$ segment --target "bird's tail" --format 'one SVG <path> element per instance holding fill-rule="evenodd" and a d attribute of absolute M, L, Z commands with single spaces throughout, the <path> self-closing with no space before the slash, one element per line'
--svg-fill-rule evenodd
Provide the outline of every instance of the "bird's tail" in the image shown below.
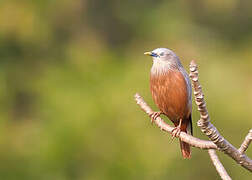
<path fill-rule="evenodd" d="M 190 145 L 189 144 L 184 142 L 180 140 L 180 146 L 183 158 L 186 159 L 187 159 L 191 158 L 191 154 Z"/>
<path fill-rule="evenodd" d="M 191 153 L 190 146 L 189 144 L 184 142 L 180 140 L 180 146 L 183 158 L 188 159 L 191 157 Z M 186 128 L 182 128 L 181 130 L 191 135 L 192 135 L 193 131 L 192 130 L 192 122 L 191 115 L 190 115 L 186 125 Z"/>

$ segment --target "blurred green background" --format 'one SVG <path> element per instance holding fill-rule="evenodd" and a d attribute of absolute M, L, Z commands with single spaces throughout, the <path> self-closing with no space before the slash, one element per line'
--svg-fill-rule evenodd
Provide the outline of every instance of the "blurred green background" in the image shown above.
<path fill-rule="evenodd" d="M 186 69 L 193 58 L 199 65 L 200 77 L 212 122 L 231 143 L 238 148 L 252 125 L 252 24 L 252 1 L 247 0 L 190 0 L 145 0 L 134 1 L 102 0 L 0 0 L 0 138 L 0 179 L 51 179 L 55 180 L 82 179 L 92 180 L 109 179 L 143 179 L 147 180 L 158 179 L 220 179 L 206 151 L 193 148 L 191 160 L 183 160 L 180 152 L 178 140 L 171 141 L 171 137 L 150 124 L 150 120 L 136 104 L 133 97 L 136 92 L 140 93 L 155 110 L 149 89 L 149 73 L 152 63 L 151 58 L 145 57 L 143 52 L 160 47 L 171 48 L 180 58 Z M 251 179 L 251 174 L 222 153 L 218 153 L 222 162 L 233 179 Z M 194 105 L 193 112 L 194 135 L 205 139 L 196 124 L 199 114 Z M 246 153 L 252 158 L 252 147 Z"/>

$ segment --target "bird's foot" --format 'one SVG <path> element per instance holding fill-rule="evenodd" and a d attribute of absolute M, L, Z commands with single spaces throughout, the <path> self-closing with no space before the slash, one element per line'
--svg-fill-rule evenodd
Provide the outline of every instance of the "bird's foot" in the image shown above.
<path fill-rule="evenodd" d="M 179 137 L 180 133 L 181 133 L 181 129 L 182 119 L 180 119 L 179 124 L 179 125 L 174 128 L 171 132 L 172 136 L 172 139 L 174 139 L 174 137 Z"/>
<path fill-rule="evenodd" d="M 179 126 L 175 127 L 171 132 L 172 138 L 173 140 L 174 138 L 179 136 L 181 132 L 181 130 Z"/>
<path fill-rule="evenodd" d="M 156 119 L 158 117 L 162 114 L 164 114 L 160 111 L 156 112 L 154 112 L 150 115 L 151 119 L 151 123 L 153 124 L 153 123 Z"/>

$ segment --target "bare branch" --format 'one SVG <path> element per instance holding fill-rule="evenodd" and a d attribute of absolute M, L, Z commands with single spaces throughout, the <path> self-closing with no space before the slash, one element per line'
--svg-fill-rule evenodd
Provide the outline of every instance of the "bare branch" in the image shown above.
<path fill-rule="evenodd" d="M 245 138 L 245 139 L 238 150 L 240 153 L 240 154 L 244 154 L 250 144 L 252 140 L 252 130 L 251 128 L 248 134 Z"/>
<path fill-rule="evenodd" d="M 199 139 L 190 135 L 185 133 L 186 132 L 181 132 L 179 136 L 180 139 L 185 142 L 189 144 L 194 147 L 196 147 L 202 149 L 217 149 L 217 147 L 213 142 Z M 135 99 L 137 103 L 141 108 L 144 111 L 150 116 L 153 112 L 153 111 L 147 104 L 139 94 L 137 94 L 139 93 L 135 94 Z M 174 128 L 163 121 L 161 117 L 157 117 L 155 121 L 154 122 L 160 129 L 169 133 L 171 133 Z"/>
<path fill-rule="evenodd" d="M 204 100 L 204 96 L 202 90 L 202 89 L 198 80 L 198 72 L 196 63 L 193 60 L 190 65 L 190 78 L 191 78 L 194 89 L 195 100 L 198 107 L 198 111 L 200 112 L 200 120 L 198 121 L 198 125 L 201 129 L 201 131 L 207 135 L 211 141 L 212 141 L 216 144 L 219 149 L 232 158 L 239 164 L 250 171 L 252 171 L 252 160 L 248 158 L 245 154 L 241 154 L 235 147 L 226 140 L 224 138 L 218 131 L 214 125 L 210 123 L 210 118 L 207 110 L 205 101 Z"/>
<path fill-rule="evenodd" d="M 223 166 L 221 162 L 220 162 L 215 150 L 213 149 L 209 149 L 208 152 L 211 159 L 216 169 L 220 176 L 223 180 L 231 180 L 230 176 L 228 174 Z"/>
<path fill-rule="evenodd" d="M 219 160 L 215 150 L 219 150 L 223 152 L 229 156 L 233 159 L 239 164 L 248 170 L 252 172 L 252 160 L 250 159 L 244 154 L 252 140 L 252 128 L 249 132 L 244 141 L 239 149 L 237 149 L 231 144 L 219 133 L 217 129 L 214 125 L 210 123 L 210 118 L 207 110 L 205 101 L 201 86 L 198 80 L 198 72 L 196 63 L 193 60 L 190 64 L 190 76 L 194 90 L 195 100 L 197 106 L 200 113 L 200 119 L 197 124 L 201 129 L 201 131 L 207 135 L 211 141 L 202 140 L 185 133 L 186 132 L 181 132 L 178 137 L 183 141 L 191 145 L 191 146 L 203 149 L 207 149 L 211 159 L 217 171 L 223 180 L 230 180 L 231 178 L 227 173 L 225 169 Z M 134 96 L 137 103 L 141 108 L 144 111 L 150 116 L 153 114 L 153 110 L 152 110 L 138 93 Z M 171 133 L 174 128 L 163 121 L 161 117 L 157 117 L 154 123 L 162 130 Z"/>

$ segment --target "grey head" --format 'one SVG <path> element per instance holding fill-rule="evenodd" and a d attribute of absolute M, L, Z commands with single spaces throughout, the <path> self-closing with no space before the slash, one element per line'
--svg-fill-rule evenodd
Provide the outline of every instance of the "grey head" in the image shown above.
<path fill-rule="evenodd" d="M 143 54 L 147 55 L 152 56 L 153 60 L 153 67 L 157 67 L 155 69 L 159 67 L 159 68 L 164 70 L 165 69 L 180 69 L 178 68 L 182 67 L 181 63 L 178 57 L 172 50 L 165 48 L 158 48 L 150 52 L 146 52 Z"/>

